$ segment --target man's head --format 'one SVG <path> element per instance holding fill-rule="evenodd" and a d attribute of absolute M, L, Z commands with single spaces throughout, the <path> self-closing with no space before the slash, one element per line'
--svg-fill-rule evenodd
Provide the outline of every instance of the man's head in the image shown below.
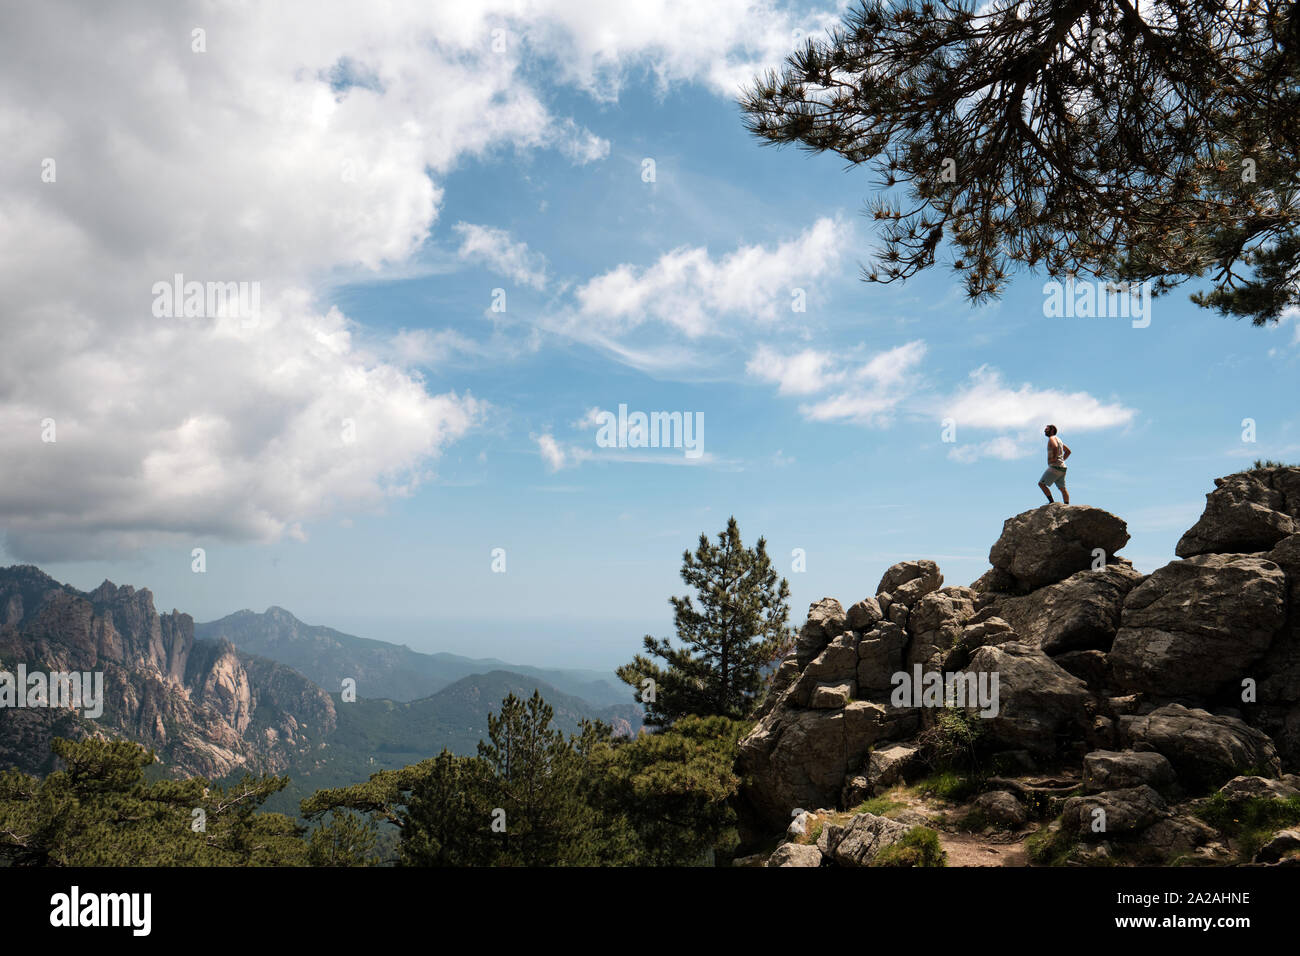
<path fill-rule="evenodd" d="M 1049 437 L 1051 437 L 1057 434 L 1057 427 L 1053 424 L 1048 424 L 1044 430 L 1044 434 Z"/>

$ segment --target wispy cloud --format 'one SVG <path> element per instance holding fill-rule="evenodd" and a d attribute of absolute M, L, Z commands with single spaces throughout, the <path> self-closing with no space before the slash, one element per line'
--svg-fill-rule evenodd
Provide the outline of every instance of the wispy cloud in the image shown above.
<path fill-rule="evenodd" d="M 542 255 L 531 251 L 525 242 L 515 240 L 507 230 L 459 221 L 452 229 L 462 238 L 457 255 L 463 260 L 482 263 L 493 271 L 521 284 L 540 290 L 544 290 L 548 282 L 546 258 Z"/>

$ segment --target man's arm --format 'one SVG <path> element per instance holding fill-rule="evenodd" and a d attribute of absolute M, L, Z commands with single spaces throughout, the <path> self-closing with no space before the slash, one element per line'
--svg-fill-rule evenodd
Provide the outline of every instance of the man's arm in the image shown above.
<path fill-rule="evenodd" d="M 1071 454 L 1071 451 L 1068 446 L 1063 442 L 1061 442 L 1061 446 L 1063 450 L 1063 456 L 1062 461 L 1063 461 L 1069 458 Z"/>

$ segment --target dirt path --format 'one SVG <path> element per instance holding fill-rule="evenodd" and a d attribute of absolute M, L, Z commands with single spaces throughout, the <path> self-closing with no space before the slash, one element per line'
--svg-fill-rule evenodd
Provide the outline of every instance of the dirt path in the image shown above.
<path fill-rule="evenodd" d="M 939 832 L 940 845 L 947 854 L 946 866 L 951 867 L 978 867 L 1025 866 L 1029 864 L 1024 838 L 1011 842 L 997 842 L 979 834 Z"/>

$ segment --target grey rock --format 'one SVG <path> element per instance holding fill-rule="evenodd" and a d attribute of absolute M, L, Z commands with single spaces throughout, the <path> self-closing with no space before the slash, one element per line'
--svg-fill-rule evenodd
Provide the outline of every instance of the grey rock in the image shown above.
<path fill-rule="evenodd" d="M 859 663 L 856 634 L 851 631 L 845 631 L 828 643 L 804 669 L 791 692 L 792 701 L 802 706 L 812 706 L 811 701 L 814 693 L 819 686 L 830 684 L 855 684 Z M 855 692 L 851 685 L 848 690 L 849 697 Z"/>
<path fill-rule="evenodd" d="M 810 696 L 808 706 L 812 708 L 823 709 L 841 708 L 847 705 L 852 698 L 854 685 L 850 683 L 823 683 L 817 685 Z"/>
<path fill-rule="evenodd" d="M 947 587 L 930 592 L 914 605 L 909 614 L 908 627 L 911 639 L 905 662 L 907 668 L 919 663 L 926 667 L 936 654 L 949 650 L 961 636 L 965 626 L 975 613 L 975 594 L 971 589 L 963 587 Z"/>
<path fill-rule="evenodd" d="M 825 827 L 818 842 L 822 852 L 838 865 L 860 867 L 869 866 L 882 850 L 902 839 L 913 828 L 905 824 L 869 813 L 856 815 L 844 826 L 830 824 Z"/>
<path fill-rule="evenodd" d="M 1085 685 L 1060 667 L 1038 649 L 1014 642 L 979 648 L 972 656 L 967 672 L 998 674 L 998 714 L 982 719 L 987 743 L 1013 749 L 1024 749 L 1037 756 L 1052 756 L 1057 752 L 1057 736 L 1082 737 L 1092 723 L 1086 707 L 1090 697 Z"/>
<path fill-rule="evenodd" d="M 1300 854 L 1300 829 L 1286 829 L 1275 834 L 1256 854 L 1253 862 L 1262 863 L 1275 863 L 1290 855 Z"/>
<path fill-rule="evenodd" d="M 1300 796 L 1300 790 L 1282 781 L 1256 776 L 1238 776 L 1229 781 L 1219 789 L 1219 793 L 1231 800 L 1238 800 L 1252 798 L 1278 799 L 1283 800 Z"/>
<path fill-rule="evenodd" d="M 878 794 L 904 780 L 906 776 L 920 766 L 920 748 L 915 745 L 896 743 L 873 750 L 870 754 L 865 772 L 865 780 L 870 790 L 869 796 Z"/>
<path fill-rule="evenodd" d="M 888 592 L 892 604 L 899 603 L 910 608 L 927 594 L 937 589 L 942 585 L 943 577 L 937 564 L 931 560 L 916 560 L 897 563 L 886 570 L 877 588 L 877 595 Z"/>
<path fill-rule="evenodd" d="M 770 867 L 819 867 L 823 861 L 822 853 L 817 846 L 791 843 L 786 843 L 778 847 L 769 858 L 766 865 Z"/>
<path fill-rule="evenodd" d="M 1101 569 L 1080 571 L 1059 582 L 1020 596 L 995 596 L 984 605 L 1009 623 L 1023 643 L 1039 646 L 1050 656 L 1076 650 L 1109 650 L 1119 626 L 1125 597 L 1144 577 L 1129 565 L 1111 564 Z"/>
<path fill-rule="evenodd" d="M 858 658 L 856 677 L 860 692 L 865 695 L 875 691 L 888 691 L 892 686 L 892 675 L 904 668 L 903 653 L 908 638 L 904 630 L 891 622 L 881 622 L 859 642 L 857 650 Z"/>
<path fill-rule="evenodd" d="M 798 663 L 801 668 L 815 658 L 828 643 L 845 630 L 846 624 L 846 616 L 839 601 L 828 597 L 811 604 L 806 621 L 799 633 L 795 648 Z"/>
<path fill-rule="evenodd" d="M 1030 589 L 1056 583 L 1093 566 L 1095 549 L 1101 549 L 1105 561 L 1109 563 L 1113 555 L 1127 544 L 1129 537 L 1124 520 L 1110 513 L 1095 507 L 1052 503 L 1020 514 L 1006 520 L 1000 537 L 991 548 L 989 559 L 992 565 L 1012 576 L 1021 588 Z"/>
<path fill-rule="evenodd" d="M 982 811 L 990 822 L 1004 829 L 1014 829 L 1024 825 L 1028 817 L 1025 807 L 1013 793 L 1003 790 L 982 793 L 974 800 L 974 805 Z"/>
<path fill-rule="evenodd" d="M 1170 563 L 1152 574 L 1126 597 L 1120 628 L 1109 656 L 1114 680 L 1124 689 L 1173 696 L 1203 697 L 1240 681 L 1264 654 L 1285 620 L 1285 576 L 1277 565 L 1265 559 L 1243 555 L 1204 555 Z"/>
<path fill-rule="evenodd" d="M 871 743 L 870 734 L 864 733 L 863 722 L 856 713 L 859 701 L 840 710 L 808 710 L 780 707 L 761 720 L 739 744 L 737 765 L 744 782 L 742 794 L 767 826 L 782 828 L 787 825 L 790 807 L 833 806 L 839 798 L 845 774 L 850 768 L 859 766 Z M 853 723 L 855 734 L 851 740 L 846 734 L 846 725 Z"/>
<path fill-rule="evenodd" d="M 1161 754 L 1153 752 L 1115 751 L 1099 750 L 1084 756 L 1083 778 L 1084 788 L 1089 792 L 1126 789 L 1145 784 L 1161 792 L 1168 792 L 1176 782 L 1176 777 L 1172 764 Z"/>
<path fill-rule="evenodd" d="M 873 597 L 868 597 L 856 603 L 849 608 L 847 614 L 847 627 L 851 630 L 863 632 L 871 630 L 884 616 L 877 599 Z"/>
<path fill-rule="evenodd" d="M 1149 785 L 1140 786 L 1069 798 L 1063 806 L 1061 828 L 1085 840 L 1098 840 L 1137 833 L 1168 815 L 1167 805 L 1158 792 Z M 1095 830 L 1094 826 L 1104 826 L 1102 830 Z M 1104 817 L 1098 815 L 1097 810 L 1103 811 Z"/>
<path fill-rule="evenodd" d="M 1283 538 L 1300 531 L 1300 468 L 1272 468 L 1240 473 L 1215 479 L 1216 489 L 1207 495 L 1206 507 L 1200 519 L 1179 540 L 1174 552 L 1181 558 L 1210 553 L 1246 553 L 1266 551 Z"/>
<path fill-rule="evenodd" d="M 1169 759 L 1180 779 L 1186 782 L 1217 786 L 1249 768 L 1277 775 L 1281 768 L 1274 746 L 1265 734 L 1237 719 L 1214 715 L 1202 709 L 1190 709 L 1179 704 L 1167 704 L 1145 715 L 1124 716 L 1120 718 L 1121 733 L 1133 749 L 1158 752 Z"/>
<path fill-rule="evenodd" d="M 1138 841 L 1143 848 L 1154 855 L 1159 863 L 1169 863 L 1173 857 L 1187 854 L 1212 842 L 1218 835 L 1216 830 L 1193 816 L 1178 815 L 1159 820 L 1140 833 Z"/>

